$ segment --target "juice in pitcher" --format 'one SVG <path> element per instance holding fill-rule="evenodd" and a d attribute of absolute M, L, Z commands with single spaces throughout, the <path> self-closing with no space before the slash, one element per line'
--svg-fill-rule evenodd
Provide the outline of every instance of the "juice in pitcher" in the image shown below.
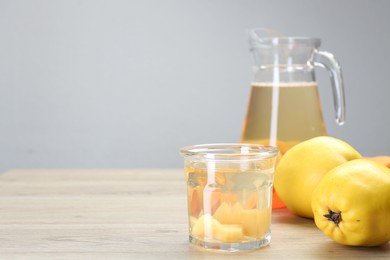
<path fill-rule="evenodd" d="M 316 136 L 326 135 L 326 129 L 323 121 L 317 86 L 317 82 L 306 82 L 280 83 L 276 86 L 272 83 L 262 83 L 254 82 L 251 87 L 250 98 L 248 104 L 247 113 L 244 121 L 241 138 L 241 143 L 252 143 L 277 146 L 279 148 L 282 155 L 293 146 L 298 143 Z"/>

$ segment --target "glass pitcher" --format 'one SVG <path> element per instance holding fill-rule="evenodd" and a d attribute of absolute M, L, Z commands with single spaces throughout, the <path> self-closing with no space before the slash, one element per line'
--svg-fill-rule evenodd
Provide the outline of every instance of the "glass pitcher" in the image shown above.
<path fill-rule="evenodd" d="M 326 130 L 323 118 L 317 83 L 315 78 L 314 67 L 317 66 L 328 69 L 333 89 L 334 105 L 336 113 L 336 122 L 341 126 L 345 121 L 345 104 L 344 91 L 341 68 L 332 54 L 318 50 L 321 42 L 318 38 L 295 37 L 261 37 L 264 31 L 260 29 L 250 30 L 250 49 L 253 54 L 255 63 L 253 75 L 253 79 L 247 111 L 242 130 L 240 143 L 251 143 L 277 146 L 282 155 L 293 146 L 302 141 L 321 135 L 326 135 Z M 285 206 L 274 192 L 273 197 L 273 208 L 280 208 Z"/>
<path fill-rule="evenodd" d="M 332 54 L 318 50 L 321 40 L 316 38 L 294 37 L 271 37 L 261 38 L 256 30 L 250 31 L 250 46 L 255 60 L 254 74 L 247 111 L 242 130 L 241 143 L 253 143 L 277 146 L 283 155 L 290 148 L 300 142 L 316 136 L 326 135 L 326 130 L 322 114 L 322 110 L 314 70 L 315 66 L 326 68 L 329 72 L 333 89 L 334 105 L 336 112 L 336 122 L 340 125 L 344 124 L 345 114 L 345 101 L 341 67 Z"/>

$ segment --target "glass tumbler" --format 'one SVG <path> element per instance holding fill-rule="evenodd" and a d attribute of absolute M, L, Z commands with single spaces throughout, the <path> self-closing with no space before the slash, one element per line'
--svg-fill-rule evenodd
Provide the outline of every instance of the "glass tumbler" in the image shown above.
<path fill-rule="evenodd" d="M 271 223 L 273 179 L 276 159 L 279 151 L 276 147 L 254 144 L 205 144 L 183 147 L 180 151 L 184 159 L 184 168 L 187 186 L 189 237 L 190 242 L 203 248 L 230 251 L 250 250 L 268 245 L 271 239 L 270 223 Z"/>

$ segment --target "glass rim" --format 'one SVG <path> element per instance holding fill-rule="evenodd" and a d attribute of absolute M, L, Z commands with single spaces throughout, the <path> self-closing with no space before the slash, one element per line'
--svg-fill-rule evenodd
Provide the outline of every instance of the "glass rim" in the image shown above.
<path fill-rule="evenodd" d="M 255 46 L 262 46 L 260 45 L 269 46 L 274 46 L 290 44 L 302 44 L 312 46 L 318 48 L 321 44 L 321 40 L 320 38 L 312 37 L 288 37 L 290 36 L 283 37 L 260 37 L 254 36 L 256 37 L 250 37 L 250 42 Z"/>
<path fill-rule="evenodd" d="M 242 160 L 240 159 L 250 160 L 269 159 L 277 156 L 280 150 L 276 147 L 268 145 L 255 144 L 245 143 L 212 143 L 208 144 L 201 144 L 181 147 L 180 152 L 183 157 L 188 157 L 196 159 L 211 159 L 234 160 Z"/>

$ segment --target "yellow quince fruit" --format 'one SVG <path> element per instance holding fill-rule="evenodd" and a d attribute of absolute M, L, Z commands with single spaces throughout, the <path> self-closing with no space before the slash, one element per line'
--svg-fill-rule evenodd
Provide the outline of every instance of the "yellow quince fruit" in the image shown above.
<path fill-rule="evenodd" d="M 285 204 L 287 208 L 297 215 L 309 218 L 313 218 L 313 214 L 311 204 L 312 192 L 327 172 L 332 169 L 350 160 L 361 158 L 361 155 L 352 146 L 341 140 L 328 136 L 320 136 L 302 142 L 294 146 L 283 155 L 278 164 L 275 172 L 274 183 L 274 187 L 279 197 Z"/>
<path fill-rule="evenodd" d="M 312 205 L 315 223 L 328 237 L 337 242 L 345 245 L 358 246 L 376 246 L 381 245 L 390 241 L 390 169 L 376 162 L 365 159 L 359 159 L 348 162 L 337 167 L 328 172 L 315 189 L 312 198 Z"/>

